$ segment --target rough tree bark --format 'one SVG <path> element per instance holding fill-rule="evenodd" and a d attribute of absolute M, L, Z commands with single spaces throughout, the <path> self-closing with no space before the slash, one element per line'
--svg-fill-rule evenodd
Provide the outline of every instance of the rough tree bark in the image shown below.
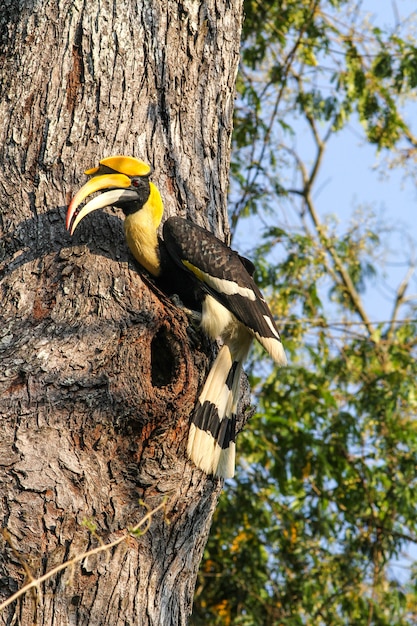
<path fill-rule="evenodd" d="M 185 459 L 188 418 L 211 358 L 211 348 L 171 302 L 157 295 L 138 274 L 126 247 L 119 213 L 102 213 L 85 220 L 72 240 L 64 230 L 65 205 L 84 179 L 82 172 L 105 156 L 124 152 L 145 159 L 155 167 L 154 180 L 162 192 L 167 214 L 183 214 L 227 239 L 226 197 L 234 89 L 241 20 L 241 0 L 142 0 L 103 0 L 94 3 L 81 0 L 5 0 L 0 15 L 0 198 L 1 202 L 0 443 L 1 524 L 4 530 L 0 542 L 0 603 L 30 579 L 102 542 L 112 541 L 167 497 L 165 511 L 156 513 L 146 534 L 128 539 L 107 554 L 89 559 L 56 575 L 0 613 L 0 624 L 79 625 L 187 624 L 196 575 L 222 483 L 203 475 Z"/>

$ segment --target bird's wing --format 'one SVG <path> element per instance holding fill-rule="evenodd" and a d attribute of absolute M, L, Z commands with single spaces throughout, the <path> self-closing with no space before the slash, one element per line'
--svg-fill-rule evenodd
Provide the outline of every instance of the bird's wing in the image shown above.
<path fill-rule="evenodd" d="M 242 262 L 241 257 L 210 232 L 187 220 L 177 217 L 171 217 L 164 223 L 163 232 L 164 241 L 168 252 L 177 265 L 185 268 L 197 278 L 205 291 L 212 296 L 234 315 L 238 321 L 248 328 L 278 364 L 285 364 L 286 360 L 279 333 L 266 301 L 248 271 L 254 265 L 247 261 Z"/>

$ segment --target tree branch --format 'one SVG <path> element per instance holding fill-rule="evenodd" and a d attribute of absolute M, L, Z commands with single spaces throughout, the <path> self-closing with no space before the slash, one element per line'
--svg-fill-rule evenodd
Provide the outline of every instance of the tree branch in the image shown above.
<path fill-rule="evenodd" d="M 55 567 L 47 572 L 42 576 L 36 579 L 32 579 L 29 583 L 25 585 L 6 600 L 0 604 L 0 612 L 30 590 L 41 585 L 44 582 L 65 569 L 78 563 L 92 556 L 111 549 L 115 547 L 127 539 L 129 536 L 137 534 L 140 528 L 147 522 L 148 525 L 144 532 L 148 530 L 151 519 L 154 514 L 166 506 L 166 497 L 163 502 L 154 509 L 150 511 L 131 529 L 126 529 L 121 537 L 109 543 L 101 545 L 95 548 L 77 555 L 73 558 Z M 17 552 L 15 548 L 11 546 L 14 552 Z M 25 571 L 28 569 L 25 567 Z M 11 545 L 8 539 L 9 544 Z"/>
<path fill-rule="evenodd" d="M 315 160 L 308 179 L 304 181 L 303 195 L 308 212 L 321 242 L 332 259 L 344 289 L 349 296 L 358 314 L 367 328 L 369 335 L 375 339 L 375 330 L 367 314 L 360 297 L 349 274 L 336 250 L 325 234 L 323 226 L 320 221 L 311 197 L 311 190 L 316 179 L 323 157 L 326 144 L 326 140 L 329 136 L 329 129 L 323 140 L 317 131 L 316 122 L 308 111 L 304 111 L 307 120 L 317 146 L 317 152 Z M 302 93 L 302 84 L 299 82 L 300 93 Z"/>
<path fill-rule="evenodd" d="M 391 338 L 393 333 L 397 318 L 399 310 L 401 306 L 405 301 L 405 294 L 415 270 L 415 266 L 413 264 L 408 270 L 404 278 L 398 287 L 391 317 L 391 322 L 388 330 L 387 337 Z"/>

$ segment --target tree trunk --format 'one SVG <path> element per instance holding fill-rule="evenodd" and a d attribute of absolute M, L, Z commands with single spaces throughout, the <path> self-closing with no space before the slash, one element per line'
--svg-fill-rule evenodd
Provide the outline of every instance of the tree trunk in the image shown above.
<path fill-rule="evenodd" d="M 0 475 L 3 536 L 0 540 L 0 603 L 29 581 L 91 548 L 127 535 L 119 545 L 61 571 L 0 611 L 0 624 L 84 625 L 187 624 L 196 576 L 222 482 L 202 474 L 185 457 L 188 420 L 211 359 L 211 347 L 180 311 L 140 276 L 126 247 L 120 213 L 104 212 L 84 221 L 72 240 L 63 228 L 67 202 L 85 179 L 82 172 L 103 157 L 124 152 L 150 162 L 168 214 L 181 214 L 227 238 L 226 199 L 234 91 L 241 20 L 241 1 L 145 0 L 142 4 L 127 0 L 80 1 L 5 0 L 0 17 L 0 111 L 1 285 L 0 360 Z M 148 530 L 138 537 L 124 532 L 166 499 L 165 508 L 152 515 Z"/>

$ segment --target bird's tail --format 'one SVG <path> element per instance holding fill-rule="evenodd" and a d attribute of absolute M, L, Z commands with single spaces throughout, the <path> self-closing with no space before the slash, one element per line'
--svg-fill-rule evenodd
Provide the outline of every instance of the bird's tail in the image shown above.
<path fill-rule="evenodd" d="M 196 405 L 191 422 L 187 450 L 189 457 L 198 467 L 208 474 L 213 474 L 219 477 L 229 478 L 234 476 L 235 456 L 236 418 L 243 358 L 233 358 L 229 346 L 225 343 L 221 348 L 212 366 Z"/>

